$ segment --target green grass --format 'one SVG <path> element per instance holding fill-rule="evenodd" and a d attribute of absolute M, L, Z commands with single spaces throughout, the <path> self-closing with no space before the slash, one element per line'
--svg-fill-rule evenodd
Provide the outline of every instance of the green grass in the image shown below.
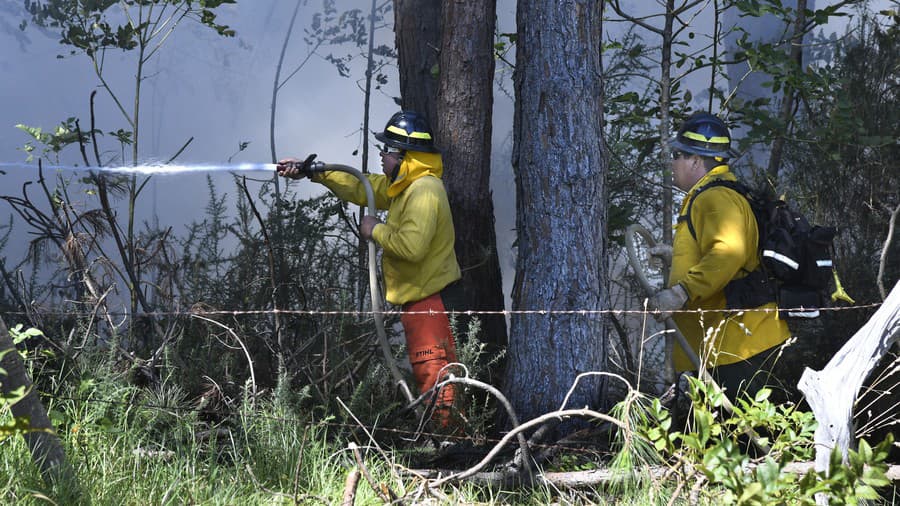
<path fill-rule="evenodd" d="M 54 407 L 60 434 L 80 485 L 80 497 L 72 499 L 63 487 L 49 488 L 41 480 L 21 436 L 0 441 L 0 504 L 90 504 L 94 505 L 195 504 L 211 505 L 280 504 L 339 504 L 348 472 L 356 466 L 345 428 L 314 421 L 304 421 L 302 416 L 269 402 L 246 409 L 222 428 L 228 427 L 218 438 L 202 438 L 196 427 L 202 427 L 194 413 L 146 406 L 147 398 L 134 390 L 135 402 L 119 405 L 100 400 L 98 395 L 88 395 L 91 401 L 71 401 Z M 558 491 L 548 487 L 500 491 L 472 484 L 461 484 L 441 490 L 456 504 L 665 504 L 668 494 L 659 495 L 659 491 L 627 491 L 628 497 L 612 497 L 609 491 Z M 407 496 L 408 503 L 426 500 L 426 496 L 413 496 L 421 482 L 398 473 L 398 463 L 404 463 L 403 451 L 386 449 L 384 455 L 369 447 L 362 448 L 367 468 L 377 482 L 388 484 L 395 493 Z M 358 485 L 356 505 L 384 504 L 364 478 Z M 103 388 L 119 399 L 123 392 Z"/>
<path fill-rule="evenodd" d="M 186 401 L 177 389 L 149 393 L 105 384 L 79 387 L 79 401 L 64 401 L 52 407 L 53 416 L 68 457 L 75 470 L 81 490 L 80 499 L 75 502 L 65 496 L 65 490 L 48 488 L 40 479 L 23 439 L 17 436 L 0 441 L 0 504 L 82 503 L 87 504 L 289 504 L 340 500 L 347 472 L 354 464 L 337 437 L 329 432 L 327 425 L 319 424 L 269 404 L 246 410 L 220 426 L 216 437 L 206 437 L 203 433 L 215 428 L 199 422 L 197 412 L 177 408 Z M 358 488 L 358 504 L 380 503 L 372 489 L 366 485 Z M 373 460 L 370 470 L 382 479 L 386 476 L 386 467 Z"/>
<path fill-rule="evenodd" d="M 685 466 L 665 479 L 642 478 L 577 490 L 560 490 L 548 485 L 501 489 L 466 482 L 442 487 L 440 500 L 421 494 L 422 481 L 401 471 L 434 451 L 425 437 L 414 443 L 387 432 L 379 449 L 341 415 L 324 418 L 325 409 L 277 390 L 252 402 L 248 398 L 230 400 L 230 414 L 208 415 L 197 410 L 198 402 L 172 381 L 141 389 L 127 383 L 121 374 L 96 368 L 59 386 L 54 398 L 44 398 L 77 478 L 78 488 L 43 483 L 21 436 L 0 439 L 0 504 L 180 505 L 337 504 L 343 496 L 346 477 L 357 465 L 350 443 L 358 445 L 367 469 L 377 484 L 385 484 L 408 504 L 606 504 L 646 506 L 677 504 L 715 504 L 728 494 L 737 497 L 749 490 L 761 499 L 772 497 L 810 498 L 813 485 L 852 496 L 872 494 L 865 488 L 886 486 L 879 474 L 885 446 L 856 458 L 840 480 L 813 480 L 804 485 L 789 477 L 734 471 L 732 464 L 746 458 L 734 445 L 744 424 L 766 428 L 775 440 L 773 458 L 788 461 L 810 458 L 811 430 L 807 414 L 773 408 L 764 396 L 742 405 L 740 419 L 713 417 L 702 394 L 695 401 L 695 421 L 709 421 L 703 431 L 684 434 L 665 430 L 668 414 L 660 404 L 635 393 L 610 412 L 629 427 L 610 442 L 621 450 L 609 462 L 597 455 L 559 453 L 548 465 L 557 471 L 610 467 L 629 472 L 680 462 Z M 384 504 L 374 488 L 363 477 L 358 484 L 355 505 Z M 712 449 L 725 456 L 718 465 L 705 459 Z M 361 414 L 384 408 L 360 402 Z M 10 421 L 8 408 L 0 416 L 0 424 Z M 701 472 L 714 483 L 699 481 Z M 699 438 L 698 433 L 718 436 Z"/>

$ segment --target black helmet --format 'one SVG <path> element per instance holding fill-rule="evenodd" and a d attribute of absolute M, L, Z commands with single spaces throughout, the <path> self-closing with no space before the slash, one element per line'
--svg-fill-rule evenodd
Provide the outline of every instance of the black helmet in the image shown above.
<path fill-rule="evenodd" d="M 432 133 L 429 125 L 424 116 L 412 111 L 401 111 L 394 114 L 387 123 L 382 133 L 376 133 L 374 137 L 388 146 L 404 150 L 426 152 L 439 152 L 434 146 Z"/>
<path fill-rule="evenodd" d="M 736 157 L 737 153 L 730 148 L 731 139 L 729 130 L 723 121 L 716 116 L 705 112 L 697 112 L 687 119 L 682 126 L 677 135 L 671 142 L 673 149 L 705 157 L 719 157 L 727 159 Z"/>

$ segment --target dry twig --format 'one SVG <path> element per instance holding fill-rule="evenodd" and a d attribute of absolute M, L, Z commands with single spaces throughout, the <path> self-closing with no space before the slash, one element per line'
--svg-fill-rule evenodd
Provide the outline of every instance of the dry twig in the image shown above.
<path fill-rule="evenodd" d="M 376 483 L 365 465 L 358 447 L 355 443 L 351 442 L 348 444 L 348 448 L 352 451 L 360 471 L 375 492 L 385 503 L 396 504 L 403 504 L 395 493 L 384 483 Z"/>
<path fill-rule="evenodd" d="M 348 474 L 345 481 L 344 491 L 341 503 L 342 506 L 353 506 L 355 502 L 356 491 L 357 489 L 361 474 L 359 468 L 353 468 Z"/>

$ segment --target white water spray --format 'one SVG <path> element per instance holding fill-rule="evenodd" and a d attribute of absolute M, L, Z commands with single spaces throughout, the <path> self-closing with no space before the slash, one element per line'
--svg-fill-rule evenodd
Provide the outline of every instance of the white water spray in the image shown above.
<path fill-rule="evenodd" d="M 240 163 L 238 164 L 188 164 L 184 165 L 172 164 L 151 164 L 131 166 L 107 167 L 95 167 L 64 165 L 44 165 L 42 169 L 46 171 L 89 172 L 106 172 L 124 174 L 153 175 L 162 175 L 209 172 L 246 172 L 263 171 L 274 172 L 277 164 L 267 163 Z M 33 164 L 15 163 L 0 163 L 0 170 L 25 170 L 37 172 L 38 166 Z"/>

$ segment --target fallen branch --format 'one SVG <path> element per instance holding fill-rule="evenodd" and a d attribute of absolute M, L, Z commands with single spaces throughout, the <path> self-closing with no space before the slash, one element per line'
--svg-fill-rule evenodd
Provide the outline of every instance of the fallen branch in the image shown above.
<path fill-rule="evenodd" d="M 357 489 L 361 474 L 359 468 L 353 468 L 348 474 L 345 481 L 344 491 L 341 503 L 341 506 L 353 506 L 355 502 L 356 491 Z"/>
<path fill-rule="evenodd" d="M 513 428 L 514 429 L 519 426 L 518 418 L 511 404 L 501 392 L 491 385 L 468 377 L 468 370 L 463 364 L 457 363 L 452 363 L 445 366 L 441 370 L 454 366 L 459 366 L 465 371 L 466 377 L 457 377 L 452 374 L 446 379 L 438 383 L 431 389 L 421 395 L 408 406 L 411 409 L 426 399 L 434 398 L 439 390 L 448 385 L 456 383 L 483 389 L 495 397 L 506 410 Z M 528 443 L 525 439 L 524 435 L 520 432 L 517 437 L 520 448 L 520 452 L 516 461 L 517 467 L 522 468 L 530 474 L 533 469 L 529 463 L 532 462 Z"/>
<path fill-rule="evenodd" d="M 853 408 L 862 384 L 900 336 L 900 282 L 898 282 L 882 305 L 871 318 L 835 355 L 820 372 L 806 368 L 797 386 L 805 395 L 818 423 L 814 439 L 816 447 L 816 470 L 827 472 L 831 450 L 838 447 L 846 461 L 852 443 L 853 427 Z"/>
<path fill-rule="evenodd" d="M 670 468 L 662 466 L 651 466 L 638 470 L 624 471 L 620 470 L 600 469 L 581 471 L 539 473 L 537 476 L 542 483 L 559 488 L 587 488 L 602 485 L 608 485 L 646 478 L 657 480 L 663 479 L 669 474 Z M 516 485 L 516 481 L 512 480 L 508 473 L 498 472 L 477 472 L 467 477 L 466 480 L 481 485 L 496 487 L 506 487 Z M 783 467 L 782 472 L 802 476 L 811 471 L 815 471 L 815 462 L 793 462 Z M 449 470 L 433 469 L 410 469 L 407 474 L 418 478 L 435 479 L 447 474 Z M 900 481 L 900 465 L 890 465 L 886 473 L 887 478 L 893 481 Z M 750 464 L 744 471 L 751 472 L 756 468 L 757 464 Z"/>
<path fill-rule="evenodd" d="M 486 466 L 512 438 L 526 431 L 555 419 L 561 420 L 566 418 L 575 417 L 591 418 L 605 421 L 624 429 L 628 428 L 622 422 L 608 415 L 585 408 L 586 409 L 574 409 L 551 412 L 535 418 L 517 427 L 506 434 L 482 460 L 470 469 L 434 481 L 430 486 L 437 487 L 446 483 L 467 478 L 475 474 Z"/>
<path fill-rule="evenodd" d="M 394 504 L 403 504 L 395 493 L 388 486 L 383 483 L 376 483 L 366 467 L 361 455 L 359 451 L 359 447 L 351 441 L 348 445 L 348 449 L 352 451 L 360 471 L 375 492 L 385 503 Z"/>

